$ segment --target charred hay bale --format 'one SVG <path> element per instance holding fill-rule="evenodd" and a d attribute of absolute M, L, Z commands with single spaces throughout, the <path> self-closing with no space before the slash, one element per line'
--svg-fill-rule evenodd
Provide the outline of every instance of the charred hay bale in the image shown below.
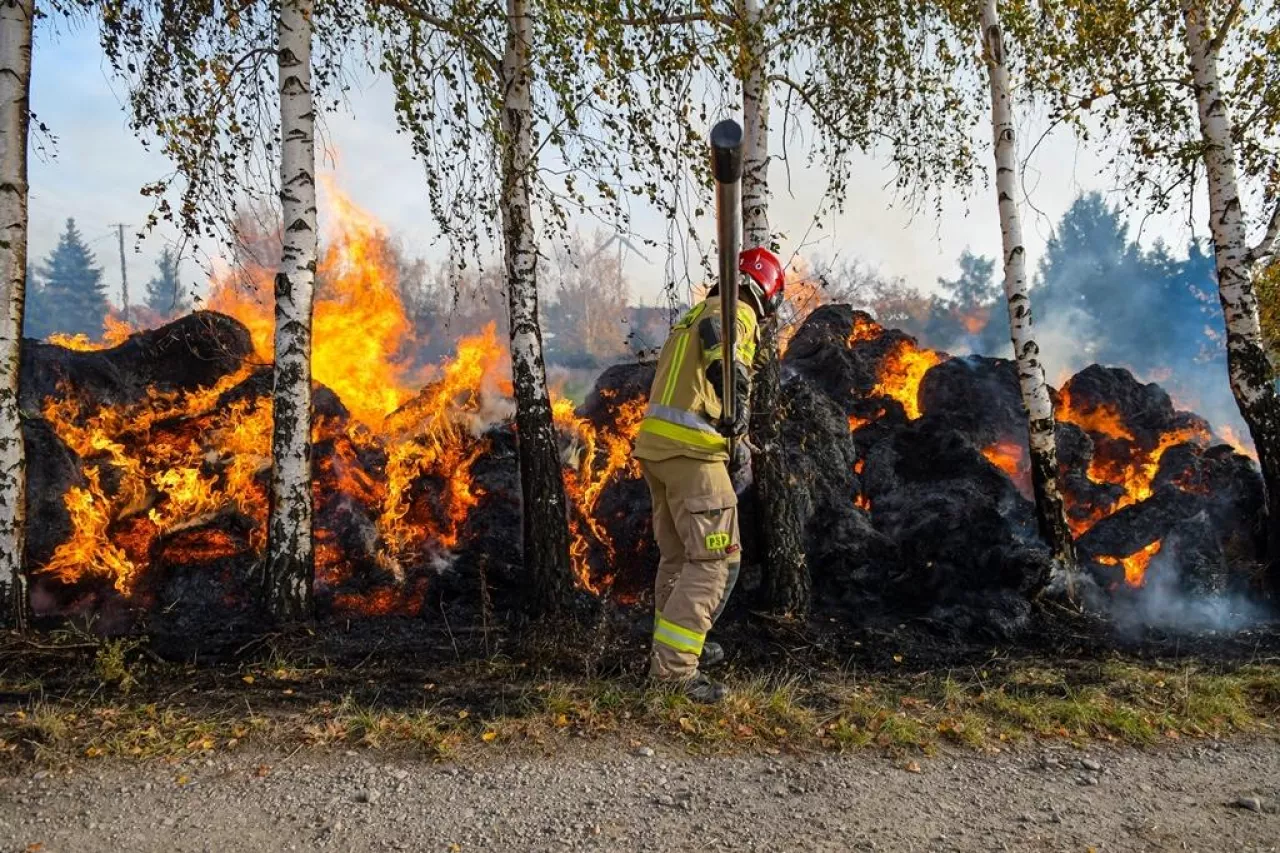
<path fill-rule="evenodd" d="M 1016 364 L 1010 360 L 980 356 L 967 356 L 947 360 L 930 369 L 922 379 L 919 390 L 919 400 L 922 413 L 945 419 L 947 425 L 964 433 L 977 447 L 982 448 L 1013 440 L 1025 442 L 1027 428 Z"/>
<path fill-rule="evenodd" d="M 854 504 L 858 493 L 857 450 L 849 433 L 847 418 L 838 405 L 809 381 L 795 375 L 783 385 L 784 420 L 782 426 L 782 440 L 791 481 L 791 492 L 804 534 L 804 547 L 818 605 L 840 605 L 860 610 L 879 597 L 886 577 L 894 573 L 898 564 L 896 546 L 874 529 L 867 515 Z M 760 548 L 754 515 L 744 513 L 744 552 L 748 560 L 760 553 L 745 546 Z"/>
<path fill-rule="evenodd" d="M 1265 552 L 1266 534 L 1266 512 L 1263 481 L 1255 462 L 1225 444 L 1204 448 L 1192 443 L 1186 443 L 1169 449 L 1161 458 L 1160 467 L 1153 481 L 1153 488 L 1157 490 L 1167 485 L 1175 485 L 1184 490 L 1204 497 L 1206 511 L 1221 541 L 1230 552 L 1250 559 L 1261 560 Z"/>
<path fill-rule="evenodd" d="M 887 593 L 903 607 L 924 610 L 950 606 L 971 593 L 1011 591 L 1024 597 L 1046 583 L 1051 564 L 1049 551 L 1038 537 L 1033 507 L 1000 469 L 990 463 L 963 433 L 950 427 L 943 418 L 926 416 L 900 429 L 870 449 L 863 474 L 863 492 L 869 500 L 874 527 L 898 546 L 903 568 Z"/>
<path fill-rule="evenodd" d="M 1209 517 L 1204 496 L 1189 493 L 1171 484 L 1154 491 L 1150 498 L 1122 509 L 1099 521 L 1077 540 L 1077 555 L 1104 587 L 1119 587 L 1125 579 L 1124 559 L 1138 555 L 1150 548 L 1159 549 L 1139 559 L 1139 566 L 1156 564 L 1154 557 L 1164 551 L 1158 562 L 1164 571 L 1177 574 L 1179 588 L 1188 593 L 1202 593 L 1226 589 L 1230 585 L 1233 569 L 1218 533 Z"/>
<path fill-rule="evenodd" d="M 27 535 L 24 560 L 28 567 L 37 567 L 46 564 L 60 544 L 68 539 L 72 531 L 71 518 L 64 499 L 71 487 L 85 487 L 87 483 L 76 454 L 59 438 L 49 422 L 37 417 L 23 417 L 22 426 L 28 464 L 27 501 Z"/>
<path fill-rule="evenodd" d="M 1077 541 L 1079 554 L 1106 586 L 1123 581 L 1124 571 L 1117 558 L 1127 558 L 1159 542 L 1158 558 L 1149 558 L 1153 572 L 1158 565 L 1167 582 L 1176 577 L 1176 587 L 1187 594 L 1207 594 L 1245 586 L 1258 572 L 1265 553 L 1264 505 L 1262 479 L 1251 461 L 1224 445 L 1203 449 L 1190 443 L 1171 448 L 1162 458 L 1150 497 L 1100 520 Z"/>
<path fill-rule="evenodd" d="M 247 329 L 236 320 L 221 314 L 205 311 L 192 313 L 157 329 L 138 332 L 117 347 L 84 353 L 29 340 L 22 341 L 22 408 L 36 412 L 45 398 L 57 395 L 59 384 L 65 384 L 94 405 L 115 405 L 142 400 L 150 386 L 169 391 L 185 391 L 208 386 L 239 369 L 254 350 Z"/>
<path fill-rule="evenodd" d="M 1072 410 L 1079 412 L 1091 412 L 1101 408 L 1114 410 L 1139 446 L 1148 450 L 1157 446 L 1164 434 L 1181 430 L 1208 435 L 1210 430 L 1207 421 L 1192 413 L 1176 411 L 1168 394 L 1156 383 L 1141 384 L 1128 369 L 1101 366 L 1096 364 L 1086 368 L 1067 381 L 1059 395 L 1069 395 Z"/>
<path fill-rule="evenodd" d="M 150 638 L 150 647 L 159 655 L 172 660 L 190 660 L 198 657 L 227 655 L 244 644 L 245 638 L 259 634 L 271 621 L 263 606 L 259 560 L 253 556 L 250 544 L 253 521 L 229 511 L 203 527 L 168 534 L 153 545 L 150 566 L 137 593 L 146 604 L 143 627 Z"/>
<path fill-rule="evenodd" d="M 603 544 L 589 535 L 586 559 L 594 578 L 613 577 L 611 593 L 619 601 L 634 601 L 651 590 L 659 555 L 653 536 L 651 517 L 651 501 L 647 485 L 628 463 L 605 483 L 595 504 L 593 515 L 603 526 L 608 542 Z M 588 421 L 598 436 L 622 436 L 635 429 L 644 410 L 655 373 L 655 364 L 632 362 L 610 366 L 597 379 L 593 388 L 574 415 Z M 597 447 L 597 466 L 609 449 Z M 575 455 L 567 460 L 572 465 L 582 462 Z"/>
<path fill-rule="evenodd" d="M 619 404 L 634 400 L 647 400 L 656 371 L 656 363 L 629 363 L 611 365 L 598 376 L 592 390 L 576 412 L 577 416 L 587 418 L 599 427 L 612 424 Z"/>
<path fill-rule="evenodd" d="M 1060 486 L 1066 499 L 1068 518 L 1075 522 L 1084 523 L 1093 518 L 1096 508 L 1100 510 L 1112 507 L 1126 492 L 1122 485 L 1096 482 L 1087 475 L 1094 452 L 1094 444 L 1087 433 L 1076 425 L 1060 421 L 1056 425 L 1055 438 L 1060 474 Z"/>
<path fill-rule="evenodd" d="M 444 566 L 428 588 L 428 605 L 434 609 L 458 610 L 461 616 L 492 612 L 498 619 L 527 611 L 531 596 L 528 589 L 529 577 L 522 563 L 521 495 L 518 447 L 514 425 L 506 423 L 493 426 L 482 435 L 488 449 L 471 466 L 472 492 L 479 496 L 460 532 L 461 545 L 450 565 Z"/>
<path fill-rule="evenodd" d="M 854 414 L 856 402 L 872 396 L 879 382 L 883 364 L 902 346 L 915 346 L 915 339 L 898 330 L 881 328 L 866 312 L 858 311 L 847 305 L 827 305 L 819 308 L 809 315 L 789 343 L 783 361 L 784 369 L 795 372 L 812 382 L 848 414 Z M 898 405 L 894 400 L 873 395 L 880 408 L 890 409 Z"/>

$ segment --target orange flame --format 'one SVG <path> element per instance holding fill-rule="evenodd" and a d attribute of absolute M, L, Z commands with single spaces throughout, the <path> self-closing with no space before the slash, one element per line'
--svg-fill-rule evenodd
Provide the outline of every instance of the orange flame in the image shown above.
<path fill-rule="evenodd" d="M 1210 437 L 1205 429 L 1195 426 L 1171 431 L 1160 436 L 1155 446 L 1150 448 L 1141 446 L 1117 409 L 1105 404 L 1086 409 L 1071 398 L 1069 387 L 1063 387 L 1056 416 L 1060 421 L 1075 424 L 1094 438 L 1106 438 L 1106 442 L 1095 441 L 1095 448 L 1087 476 L 1095 483 L 1122 486 L 1125 493 L 1110 507 L 1093 507 L 1083 518 L 1078 511 L 1069 521 L 1073 533 L 1078 536 L 1086 532 L 1098 521 L 1112 513 L 1145 500 L 1153 494 L 1152 484 L 1158 472 L 1163 455 L 1171 448 L 1187 442 L 1207 443 Z"/>
<path fill-rule="evenodd" d="M 1156 540 L 1134 553 L 1124 557 L 1100 556 L 1096 558 L 1099 563 L 1109 566 L 1122 565 L 1124 570 L 1125 581 L 1129 586 L 1137 588 L 1144 584 L 1146 571 L 1152 558 L 1161 550 L 1161 540 Z"/>
<path fill-rule="evenodd" d="M 910 341 L 905 339 L 896 343 L 881 367 L 880 381 L 873 390 L 873 395 L 891 397 L 903 405 L 908 419 L 915 420 L 921 416 L 918 398 L 920 384 L 928 370 L 942 362 L 943 358 L 939 353 L 914 346 Z"/>
<path fill-rule="evenodd" d="M 378 566 L 397 582 L 356 593 L 340 589 L 354 571 L 335 532 L 316 526 L 316 582 L 333 589 L 336 609 L 374 614 L 417 611 L 424 600 L 426 579 L 406 577 L 406 567 L 427 565 L 459 544 L 467 518 L 484 494 L 475 487 L 470 469 L 488 447 L 481 436 L 489 424 L 511 415 L 509 357 L 492 324 L 479 335 L 459 341 L 456 356 L 432 372 L 430 384 L 418 393 L 403 354 L 412 343 L 411 327 L 399 296 L 395 262 L 379 224 L 330 185 L 327 196 L 333 227 L 319 264 L 312 344 L 313 378 L 333 390 L 353 416 L 350 421 L 318 415 L 312 439 L 327 446 L 312 483 L 318 511 L 336 495 L 363 507 L 376 524 Z M 214 277 L 207 306 L 236 318 L 248 329 L 256 352 L 253 362 L 210 387 L 182 393 L 150 390 L 144 400 L 131 405 L 92 407 L 66 390 L 45 402 L 42 411 L 60 437 L 83 460 L 86 482 L 69 490 L 64 499 L 72 519 L 72 533 L 38 571 L 67 582 L 100 577 L 125 596 L 141 595 L 140 583 L 154 559 L 195 563 L 264 552 L 272 409 L 270 396 L 217 405 L 220 397 L 270 361 L 273 348 L 273 270 L 256 268 Z M 643 415 L 643 400 L 611 403 L 610 421 L 601 427 L 573 415 L 571 403 L 555 401 L 556 422 L 581 452 L 564 476 L 573 511 L 573 562 L 581 587 L 598 592 L 610 586 L 611 574 L 593 575 L 587 556 L 594 542 L 612 562 L 615 546 L 596 512 L 603 489 L 616 478 L 639 476 L 628 454 Z M 54 341 L 83 350 L 104 349 L 127 338 L 130 328 L 113 318 L 101 343 L 66 335 Z M 218 520 L 229 515 L 242 517 L 247 535 L 231 533 Z"/>
<path fill-rule="evenodd" d="M 558 427 L 574 438 L 571 453 L 578 457 L 565 473 L 566 494 L 575 511 L 570 527 L 571 537 L 570 555 L 575 577 L 582 588 L 597 594 L 612 584 L 614 577 L 611 572 L 598 579 L 593 578 L 588 558 L 591 536 L 599 543 L 611 567 L 616 556 L 613 540 L 595 512 L 605 486 L 619 476 L 639 477 L 638 465 L 629 455 L 644 416 L 645 400 L 637 399 L 614 404 L 611 395 L 601 394 L 610 409 L 612 429 L 598 429 L 592 422 L 575 414 L 572 401 L 561 398 L 553 400 L 553 417 Z"/>

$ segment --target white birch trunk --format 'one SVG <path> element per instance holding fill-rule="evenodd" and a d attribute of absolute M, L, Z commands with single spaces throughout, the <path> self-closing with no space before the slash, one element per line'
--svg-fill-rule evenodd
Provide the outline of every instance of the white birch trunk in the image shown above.
<path fill-rule="evenodd" d="M 1253 286 L 1245 219 L 1239 192 L 1234 150 L 1232 119 L 1222 94 L 1212 33 L 1208 31 L 1206 4 L 1189 0 L 1182 0 L 1186 45 L 1197 102 L 1209 194 L 1209 222 L 1214 243 L 1220 301 L 1225 321 L 1230 386 L 1256 446 L 1265 482 L 1269 510 L 1268 527 L 1273 578 L 1280 586 L 1280 520 L 1276 516 L 1276 495 L 1280 493 L 1280 401 L 1273 382 L 1271 367 L 1263 346 L 1258 305 Z"/>
<path fill-rule="evenodd" d="M 34 0 L 0 0 L 0 230 L 0 347 L 0 625 L 6 622 L 19 631 L 26 629 L 29 596 L 23 568 L 26 520 L 26 464 L 19 403 L 20 352 L 24 314 L 28 226 L 28 178 L 27 159 Z"/>
<path fill-rule="evenodd" d="M 766 567 L 770 604 L 775 612 L 800 617 L 807 613 L 812 589 L 802 545 L 801 528 L 780 436 L 783 405 L 777 347 L 777 317 L 773 314 L 761 324 L 761 338 L 751 396 L 751 433 L 756 450 L 752 457 L 752 471 L 763 521 L 762 528 L 765 553 L 752 558 Z M 742 193 L 743 248 L 760 247 L 773 248 L 768 213 L 769 126 L 770 92 L 765 41 L 768 35 L 768 4 L 759 0 L 739 0 L 738 12 L 745 22 L 742 49 L 744 133 Z"/>
<path fill-rule="evenodd" d="M 1029 445 L 1039 528 L 1053 550 L 1054 561 L 1065 574 L 1068 597 L 1074 597 L 1075 563 L 1073 541 L 1066 522 L 1065 508 L 1059 485 L 1054 413 L 1035 337 L 1026 270 L 1026 256 L 1016 198 L 1018 185 L 1015 130 L 1013 121 L 1011 88 L 996 0 L 985 0 L 982 12 L 982 37 L 990 81 L 996 178 L 1004 261 L 1004 288 L 1008 307 L 1012 343 L 1019 376 L 1022 400 L 1028 419 Z"/>
<path fill-rule="evenodd" d="M 317 212 L 315 183 L 314 112 L 311 78 L 311 57 L 313 0 L 283 0 L 280 12 L 278 58 L 281 119 L 281 204 L 284 224 L 282 260 L 275 282 L 275 327 L 273 457 L 266 582 L 267 601 L 272 614 L 282 620 L 307 619 L 312 615 L 313 560 L 310 427 L 311 415 L 311 334 L 314 278 L 317 253 Z"/>
<path fill-rule="evenodd" d="M 742 182 L 743 247 L 770 246 L 771 239 L 768 217 L 769 190 L 768 181 L 769 151 L 769 96 L 762 20 L 765 10 L 762 0 L 740 0 L 740 13 L 745 18 L 748 43 L 744 45 L 747 73 L 742 81 L 744 121 L 743 175 Z"/>
<path fill-rule="evenodd" d="M 528 0 L 507 0 L 508 39 L 502 62 L 503 85 L 500 207 L 503 227 L 510 325 L 510 342 L 521 472 L 523 557 L 540 607 L 545 611 L 557 611 L 568 605 L 572 587 L 567 506 L 547 385 L 538 310 L 536 234 L 532 217 L 531 180 L 537 165 L 534 160 L 532 81 L 533 24 Z"/>

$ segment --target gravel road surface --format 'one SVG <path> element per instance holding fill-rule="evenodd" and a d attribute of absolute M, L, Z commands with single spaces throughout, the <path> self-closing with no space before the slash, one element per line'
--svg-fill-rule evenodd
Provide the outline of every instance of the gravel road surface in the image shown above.
<path fill-rule="evenodd" d="M 991 757 L 951 753 L 910 762 L 862 752 L 848 757 L 748 757 L 696 760 L 673 751 L 600 744 L 581 747 L 573 757 L 479 760 L 453 765 L 390 757 L 371 751 L 279 755 L 236 753 L 184 764 L 81 761 L 68 770 L 23 769 L 0 776 L 0 850 L 48 853 L 99 851 L 471 851 L 476 850 L 801 851 L 1239 851 L 1280 851 L 1280 745 L 1266 741 L 1172 747 L 1155 751 L 1032 749 Z"/>

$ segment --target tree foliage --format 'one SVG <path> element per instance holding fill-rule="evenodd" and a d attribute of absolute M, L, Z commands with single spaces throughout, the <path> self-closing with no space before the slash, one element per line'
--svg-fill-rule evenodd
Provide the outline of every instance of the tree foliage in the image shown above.
<path fill-rule="evenodd" d="M 99 0 L 98 13 L 101 42 L 113 72 L 125 82 L 128 120 L 145 147 L 156 149 L 173 164 L 173 171 L 142 188 L 154 204 L 145 226 L 149 230 L 162 221 L 173 223 L 185 235 L 234 244 L 235 233 L 231 225 L 244 207 L 274 209 L 279 183 L 279 101 L 276 76 L 276 4 L 256 2 L 230 4 L 168 0 Z M 365 9 L 361 3 L 316 3 L 312 83 L 319 112 L 335 109 L 347 85 L 345 63 L 355 56 Z"/>
<path fill-rule="evenodd" d="M 1155 209 L 1164 210 L 1182 199 L 1192 208 L 1191 195 L 1204 172 L 1204 151 L 1188 57 L 1182 39 L 1183 13 L 1181 0 L 1161 0 L 1137 4 L 1124 0 L 1018 0 L 1006 4 L 1009 26 L 1031 58 L 1024 70 L 1029 93 L 1048 101 L 1051 120 L 1067 124 L 1086 140 L 1096 139 L 1129 198 L 1145 198 Z M 1252 222 L 1259 236 L 1280 197 L 1280 28 L 1280 1 L 1209 0 L 1201 4 L 1211 19 L 1217 47 L 1226 109 L 1235 117 L 1235 151 L 1239 172 L 1257 206 Z"/>

